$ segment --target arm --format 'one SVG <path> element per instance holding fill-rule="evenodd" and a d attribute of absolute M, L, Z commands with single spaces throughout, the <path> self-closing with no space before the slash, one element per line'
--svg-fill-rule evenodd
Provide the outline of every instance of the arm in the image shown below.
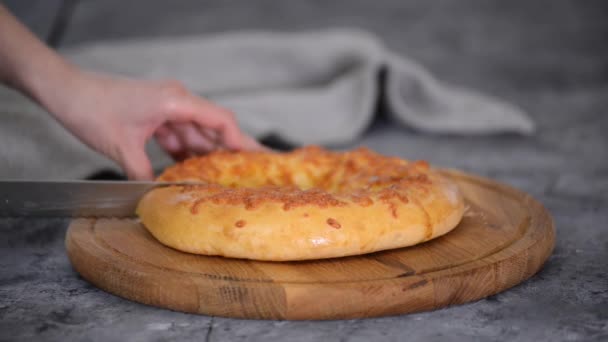
<path fill-rule="evenodd" d="M 18 89 L 48 110 L 54 118 L 73 134 L 90 147 L 116 161 L 131 179 L 151 179 L 153 174 L 150 162 L 144 150 L 146 141 L 154 136 L 162 147 L 177 160 L 194 154 L 204 153 L 216 148 L 224 148 L 236 150 L 262 148 L 255 140 L 240 131 L 232 113 L 187 91 L 178 81 L 142 81 L 84 71 L 71 64 L 41 42 L 0 4 L 0 81 Z"/>
<path fill-rule="evenodd" d="M 0 81 L 19 90 L 39 102 L 43 101 L 41 96 L 48 92 L 48 85 L 60 79 L 69 79 L 74 72 L 73 68 L 56 53 L 48 48 L 39 40 L 0 4 Z"/>

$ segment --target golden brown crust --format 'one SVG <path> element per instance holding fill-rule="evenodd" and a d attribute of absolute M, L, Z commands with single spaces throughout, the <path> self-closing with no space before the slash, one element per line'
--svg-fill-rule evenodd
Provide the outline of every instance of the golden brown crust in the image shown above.
<path fill-rule="evenodd" d="M 318 147 L 307 147 L 288 153 L 260 152 L 217 152 L 201 157 L 193 158 L 169 168 L 159 177 L 159 181 L 201 181 L 200 185 L 177 186 L 155 189 L 144 196 L 138 207 L 138 213 L 145 226 L 159 241 L 174 248 L 193 253 L 273 261 L 315 259 L 367 253 L 387 249 L 408 246 L 440 236 L 454 228 L 461 219 L 464 208 L 463 199 L 456 185 L 435 172 L 425 161 L 411 162 L 398 158 L 382 156 L 367 149 L 362 149 L 341 153 L 328 151 Z"/>

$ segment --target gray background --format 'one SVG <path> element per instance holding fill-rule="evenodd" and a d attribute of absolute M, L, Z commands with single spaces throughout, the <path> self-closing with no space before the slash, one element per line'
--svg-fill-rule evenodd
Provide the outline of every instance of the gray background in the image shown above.
<path fill-rule="evenodd" d="M 425 158 L 436 164 L 460 169 L 495 178 L 532 194 L 548 208 L 556 221 L 557 247 L 542 271 L 530 280 L 506 292 L 473 303 L 425 313 L 374 319 L 323 322 L 286 322 L 237 320 L 184 314 L 144 306 L 109 295 L 87 284 L 71 269 L 62 244 L 68 221 L 57 219 L 0 219 L 0 340 L 159 340 L 177 338 L 184 340 L 229 340 L 352 341 L 420 339 L 437 340 L 452 339 L 544 341 L 608 340 L 608 210 L 608 152 L 608 4 L 603 1 L 423 1 L 380 0 L 232 1 L 109 1 L 13 0 L 4 2 L 42 38 L 55 46 L 68 46 L 94 40 L 210 33 L 254 28 L 294 31 L 302 29 L 342 26 L 358 27 L 374 31 L 394 50 L 417 60 L 441 79 L 501 97 L 524 108 L 538 124 L 538 133 L 530 138 L 513 135 L 471 137 L 424 135 L 387 122 L 381 116 L 356 145 L 366 145 L 381 152 L 414 159 Z"/>

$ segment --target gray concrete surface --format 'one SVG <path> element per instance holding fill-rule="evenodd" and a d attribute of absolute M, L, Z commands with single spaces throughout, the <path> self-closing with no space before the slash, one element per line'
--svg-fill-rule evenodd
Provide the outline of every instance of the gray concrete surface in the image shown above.
<path fill-rule="evenodd" d="M 529 139 L 511 135 L 480 137 L 435 136 L 419 134 L 379 119 L 356 145 L 366 145 L 381 152 L 411 158 L 425 158 L 434 163 L 492 177 L 531 193 L 548 208 L 556 221 L 557 247 L 542 271 L 527 282 L 502 293 L 480 301 L 426 313 L 371 319 L 319 322 L 250 321 L 191 315 L 158 309 L 123 300 L 92 287 L 72 270 L 62 247 L 67 220 L 0 219 L 0 340 L 115 340 L 144 341 L 162 340 L 255 341 L 372 341 L 383 340 L 608 341 L 608 152 L 608 43 L 608 8 L 602 1 L 432 1 L 249 1 L 245 2 L 207 1 L 183 1 L 169 5 L 161 1 L 131 1 L 127 4 L 114 0 L 79 2 L 62 41 L 65 46 L 91 40 L 160 35 L 177 35 L 251 28 L 296 30 L 324 26 L 359 26 L 374 31 L 396 50 L 415 58 L 444 80 L 486 91 L 523 107 L 536 121 L 540 131 Z"/>

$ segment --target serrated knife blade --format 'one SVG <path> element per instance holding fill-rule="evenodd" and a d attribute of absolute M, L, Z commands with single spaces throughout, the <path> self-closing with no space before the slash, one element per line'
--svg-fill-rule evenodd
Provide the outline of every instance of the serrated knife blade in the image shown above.
<path fill-rule="evenodd" d="M 144 194 L 154 188 L 172 185 L 189 184 L 192 183 L 182 183 L 127 181 L 40 181 L 18 180 L 0 180 L 0 217 L 134 217 L 137 203 Z"/>

